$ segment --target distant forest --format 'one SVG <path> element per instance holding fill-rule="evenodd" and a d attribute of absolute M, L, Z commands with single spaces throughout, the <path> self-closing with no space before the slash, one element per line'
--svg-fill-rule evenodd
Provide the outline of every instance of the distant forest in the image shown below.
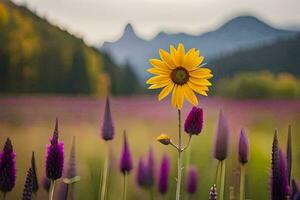
<path fill-rule="evenodd" d="M 116 94 L 131 94 L 141 92 L 140 82 L 129 64 L 125 66 L 118 66 L 108 55 L 101 53 L 96 49 L 88 46 L 80 39 L 57 27 L 52 25 L 46 20 L 39 17 L 23 6 L 18 6 L 7 0 L 1 0 L 0 7 L 0 93 L 52 93 L 106 95 L 107 93 Z"/>
<path fill-rule="evenodd" d="M 237 73 L 243 71 L 257 71 L 266 70 L 276 74 L 282 72 L 286 72 L 299 77 L 300 75 L 300 35 L 295 37 L 287 39 L 283 39 L 270 44 L 248 49 L 241 49 L 230 54 L 227 54 L 218 58 L 214 60 L 209 61 L 209 64 L 214 71 L 215 79 L 216 80 L 223 78 L 232 77 Z"/>

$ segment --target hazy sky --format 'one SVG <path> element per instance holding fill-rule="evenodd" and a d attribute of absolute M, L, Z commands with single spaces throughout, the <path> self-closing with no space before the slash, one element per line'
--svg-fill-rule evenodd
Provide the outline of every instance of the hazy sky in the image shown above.
<path fill-rule="evenodd" d="M 236 15 L 243 14 L 252 14 L 258 16 L 276 27 L 300 26 L 300 0 L 13 0 L 20 3 L 26 3 L 31 9 L 36 11 L 39 15 L 44 16 L 53 23 L 65 28 L 71 32 L 83 37 L 85 41 L 91 44 L 99 44 L 104 41 L 113 41 L 119 37 L 122 33 L 125 25 L 130 21 L 139 36 L 149 39 L 155 36 L 159 31 L 163 30 L 169 32 L 185 32 L 195 34 L 214 29 L 228 19 Z"/>

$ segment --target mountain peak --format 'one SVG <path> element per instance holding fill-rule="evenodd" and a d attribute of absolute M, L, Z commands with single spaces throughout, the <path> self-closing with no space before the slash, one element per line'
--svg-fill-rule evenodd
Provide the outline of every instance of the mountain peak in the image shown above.
<path fill-rule="evenodd" d="M 245 15 L 243 16 L 239 16 L 232 19 L 227 22 L 222 26 L 218 29 L 228 29 L 246 27 L 249 29 L 254 28 L 256 29 L 260 27 L 261 28 L 271 28 L 268 24 L 253 16 L 249 15 Z"/>
<path fill-rule="evenodd" d="M 124 31 L 124 35 L 136 35 L 133 27 L 131 23 L 128 23 L 125 27 Z"/>

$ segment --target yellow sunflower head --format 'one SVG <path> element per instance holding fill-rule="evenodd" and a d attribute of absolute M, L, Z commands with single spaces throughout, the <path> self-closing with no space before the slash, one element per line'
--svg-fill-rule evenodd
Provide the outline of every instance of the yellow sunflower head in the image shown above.
<path fill-rule="evenodd" d="M 170 53 L 162 49 L 159 49 L 160 59 L 150 59 L 149 61 L 153 67 L 146 71 L 155 75 L 155 76 L 148 79 L 147 84 L 151 84 L 150 89 L 154 89 L 163 88 L 158 97 L 159 101 L 165 98 L 172 90 L 172 99 L 171 101 L 174 108 L 181 109 L 183 105 L 185 97 L 192 105 L 198 105 L 198 100 L 194 92 L 202 95 L 207 96 L 208 87 L 212 84 L 207 80 L 213 77 L 210 69 L 201 67 L 202 62 L 203 64 L 204 57 L 200 55 L 199 51 L 194 48 L 185 53 L 184 45 L 180 43 L 177 49 L 172 45 L 170 47 Z"/>

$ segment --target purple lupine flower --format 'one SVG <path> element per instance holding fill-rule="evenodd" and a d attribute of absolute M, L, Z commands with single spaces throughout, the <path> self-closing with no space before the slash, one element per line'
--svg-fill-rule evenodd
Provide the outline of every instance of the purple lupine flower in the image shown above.
<path fill-rule="evenodd" d="M 249 146 L 247 137 L 243 128 L 240 133 L 239 144 L 239 151 L 238 149 L 239 155 L 239 162 L 244 165 L 245 164 L 248 162 Z"/>
<path fill-rule="evenodd" d="M 123 174 L 130 173 L 130 171 L 131 171 L 133 167 L 132 162 L 131 155 L 127 138 L 126 131 L 124 131 L 124 132 L 123 149 L 121 154 L 120 165 L 120 169 Z"/>
<path fill-rule="evenodd" d="M 51 183 L 50 179 L 45 176 L 42 180 L 42 184 L 43 188 L 45 191 L 49 192 L 51 184 Z"/>
<path fill-rule="evenodd" d="M 287 164 L 288 176 L 289 184 L 291 183 L 291 179 L 292 163 L 292 141 L 291 130 L 291 126 L 289 126 L 288 131 L 287 149 Z"/>
<path fill-rule="evenodd" d="M 76 163 L 76 146 L 75 135 L 72 140 L 72 144 L 70 153 L 69 158 L 67 170 L 64 173 L 64 177 L 68 179 L 71 179 L 77 176 Z M 74 189 L 75 185 L 74 183 L 70 183 L 69 185 L 64 182 L 62 182 L 59 186 L 58 192 L 59 191 L 58 199 L 61 200 L 66 200 L 68 197 L 68 195 L 70 199 L 73 199 L 75 190 Z M 68 191 L 68 187 L 72 187 L 69 192 Z"/>
<path fill-rule="evenodd" d="M 214 157 L 220 161 L 222 161 L 226 159 L 228 154 L 228 146 L 230 133 L 228 124 L 227 120 L 224 115 L 222 109 L 219 114 L 219 118 L 217 130 L 215 138 L 214 155 Z"/>
<path fill-rule="evenodd" d="M 16 160 L 15 162 L 16 155 L 14 151 L 13 152 L 13 147 L 10 139 L 8 138 L 7 137 L 3 150 L 0 155 L 0 189 L 4 194 L 11 191 L 14 188 L 16 180 Z"/>
<path fill-rule="evenodd" d="M 35 156 L 34 152 L 32 152 L 31 166 L 32 174 L 32 189 L 33 193 L 36 193 L 38 191 L 39 187 L 37 173 L 36 165 Z"/>
<path fill-rule="evenodd" d="M 64 164 L 64 145 L 63 141 L 59 141 L 58 138 L 58 121 L 56 118 L 56 122 L 55 129 L 53 135 L 53 136 L 50 140 L 50 144 L 47 145 L 46 165 L 46 176 L 51 180 L 55 180 L 61 178 L 63 170 Z"/>
<path fill-rule="evenodd" d="M 189 170 L 188 168 L 185 184 L 186 182 L 186 186 L 185 188 L 187 193 L 189 193 L 191 195 L 195 193 L 196 193 L 198 185 L 198 175 L 196 167 L 191 166 L 190 168 L 189 166 Z"/>
<path fill-rule="evenodd" d="M 114 127 L 111 112 L 110 108 L 109 97 L 107 97 L 106 102 L 104 117 L 102 128 L 102 138 L 107 141 L 110 140 L 112 140 L 114 136 Z"/>
<path fill-rule="evenodd" d="M 191 135 L 197 135 L 201 133 L 203 126 L 203 108 L 193 107 L 191 111 L 189 113 L 185 121 L 184 127 L 185 131 L 185 132 Z"/>
<path fill-rule="evenodd" d="M 141 157 L 140 157 L 138 165 L 137 176 L 137 178 L 136 178 L 138 186 L 139 186 L 142 188 L 149 186 L 147 185 L 148 183 L 148 179 L 147 181 L 148 175 L 147 166 L 144 159 Z"/>
<path fill-rule="evenodd" d="M 32 200 L 33 188 L 33 170 L 30 168 L 27 173 L 26 179 L 23 192 L 22 199 L 23 200 Z"/>
<path fill-rule="evenodd" d="M 167 193 L 168 189 L 169 176 L 170 170 L 170 164 L 169 157 L 166 155 L 164 155 L 161 163 L 160 170 L 158 186 L 158 190 L 160 194 L 164 194 Z"/>
<path fill-rule="evenodd" d="M 272 151 L 271 171 L 271 198 L 272 200 L 276 200 L 278 196 L 279 199 L 279 192 L 278 187 L 282 187 L 278 184 L 279 176 L 279 167 L 278 169 L 279 163 L 279 147 L 278 143 L 277 130 L 275 130 L 275 133 L 273 138 Z"/>
<path fill-rule="evenodd" d="M 209 195 L 209 200 L 217 200 L 217 189 L 215 184 L 211 187 Z"/>
<path fill-rule="evenodd" d="M 279 176 L 280 180 L 279 180 L 281 187 L 280 187 L 282 195 L 282 199 L 284 199 L 291 194 L 290 193 L 288 178 L 288 174 L 286 162 L 286 158 L 284 154 L 280 149 L 279 151 Z"/>

